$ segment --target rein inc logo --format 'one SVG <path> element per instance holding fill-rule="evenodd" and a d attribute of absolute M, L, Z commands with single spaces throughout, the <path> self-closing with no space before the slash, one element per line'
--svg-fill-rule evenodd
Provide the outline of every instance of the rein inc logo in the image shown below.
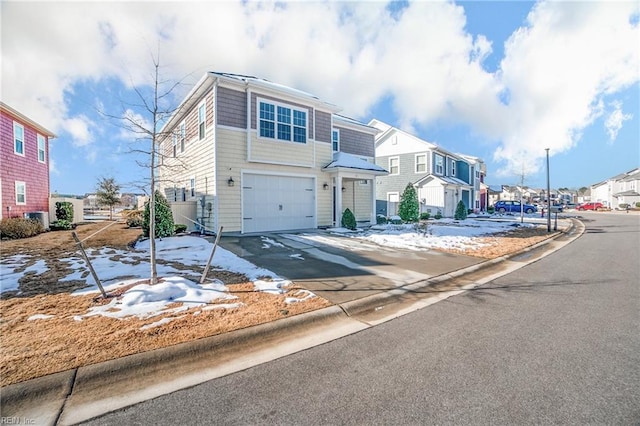
<path fill-rule="evenodd" d="M 13 416 L 15 417 L 7 417 L 3 416 L 1 417 L 0 418 L 0 425 L 35 425 L 36 423 L 35 419 L 30 419 L 32 418 Z"/>

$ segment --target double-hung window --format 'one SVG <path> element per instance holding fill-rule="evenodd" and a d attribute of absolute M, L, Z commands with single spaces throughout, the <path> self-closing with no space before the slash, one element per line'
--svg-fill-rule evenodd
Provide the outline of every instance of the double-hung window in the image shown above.
<path fill-rule="evenodd" d="M 392 157 L 390 158 L 389 159 L 389 169 L 390 175 L 398 175 L 399 173 L 399 157 Z"/>
<path fill-rule="evenodd" d="M 422 173 L 426 172 L 427 168 L 426 167 L 426 158 L 427 158 L 426 154 L 416 154 L 415 159 L 415 172 L 418 173 Z"/>
<path fill-rule="evenodd" d="M 456 164 L 455 160 L 452 160 L 451 163 L 451 176 L 456 176 Z"/>
<path fill-rule="evenodd" d="M 200 140 L 204 139 L 205 135 L 205 127 L 206 107 L 204 103 L 199 106 L 198 111 L 198 122 L 199 136 L 199 140 Z"/>
<path fill-rule="evenodd" d="M 44 136 L 39 134 L 37 134 L 37 141 L 38 157 L 38 161 L 42 163 L 46 163 L 46 141 Z"/>
<path fill-rule="evenodd" d="M 15 201 L 17 205 L 25 205 L 26 203 L 26 186 L 25 182 L 17 181 L 15 183 Z"/>
<path fill-rule="evenodd" d="M 193 178 L 190 178 L 190 197 L 195 197 L 195 177 L 191 177 Z"/>
<path fill-rule="evenodd" d="M 14 141 L 14 153 L 20 155 L 25 156 L 24 149 L 24 127 L 20 124 L 15 122 L 13 123 Z"/>
<path fill-rule="evenodd" d="M 175 158 L 177 154 L 177 142 L 178 136 L 176 132 L 174 131 L 172 134 L 172 147 L 173 157 Z"/>
<path fill-rule="evenodd" d="M 307 127 L 307 112 L 287 106 L 260 100 L 259 103 L 259 136 L 263 138 L 267 138 L 285 141 L 291 141 L 299 143 L 306 143 Z"/>
<path fill-rule="evenodd" d="M 333 129 L 332 132 L 332 148 L 333 152 L 339 152 L 340 148 L 340 141 L 339 130 L 337 129 Z"/>
<path fill-rule="evenodd" d="M 439 175 L 443 175 L 444 171 L 444 160 L 443 156 L 436 154 L 435 155 L 435 173 Z"/>
<path fill-rule="evenodd" d="M 180 152 L 184 152 L 185 147 L 186 133 L 186 126 L 184 120 L 180 125 L 179 129 L 180 133 L 179 138 L 180 136 Z"/>

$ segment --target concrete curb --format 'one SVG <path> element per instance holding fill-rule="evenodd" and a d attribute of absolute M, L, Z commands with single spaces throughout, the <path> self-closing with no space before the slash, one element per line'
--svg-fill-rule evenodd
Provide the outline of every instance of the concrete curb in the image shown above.
<path fill-rule="evenodd" d="M 555 233 L 539 243 L 514 253 L 384 292 L 299 315 L 219 335 L 192 341 L 61 372 L 15 384 L 1 388 L 0 403 L 3 417 L 37 418 L 39 424 L 70 424 L 88 419 L 109 411 L 133 404 L 138 401 L 130 401 L 126 404 L 120 401 L 118 406 L 103 405 L 102 413 L 75 416 L 65 412 L 74 410 L 68 405 L 71 400 L 74 407 L 88 404 L 90 399 L 102 394 L 108 388 L 131 384 L 131 376 L 135 374 L 138 386 L 155 385 L 150 378 L 169 368 L 177 374 L 188 372 L 184 365 L 196 363 L 210 369 L 212 363 L 218 364 L 234 359 L 242 349 L 253 348 L 258 339 L 261 346 L 281 342 L 292 338 L 292 334 L 309 333 L 310 328 L 333 328 L 336 323 L 347 320 L 356 321 L 335 334 L 336 338 L 369 328 L 370 324 L 361 323 L 349 318 L 354 315 L 374 309 L 378 306 L 397 300 L 408 293 L 423 290 L 427 287 L 485 269 L 544 246 L 560 237 L 570 234 L 580 220 L 572 219 L 569 227 Z M 580 232 L 571 238 L 569 243 L 583 234 L 584 228 L 583 224 Z"/>

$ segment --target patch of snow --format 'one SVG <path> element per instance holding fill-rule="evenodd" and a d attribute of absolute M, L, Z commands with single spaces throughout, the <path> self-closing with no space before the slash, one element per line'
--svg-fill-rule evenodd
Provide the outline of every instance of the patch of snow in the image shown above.
<path fill-rule="evenodd" d="M 45 319 L 53 318 L 55 316 L 51 315 L 40 314 L 36 314 L 31 316 L 27 319 L 27 321 L 31 321 Z"/>
<path fill-rule="evenodd" d="M 298 253 L 297 254 L 293 254 L 289 256 L 290 258 L 295 259 L 302 260 L 306 260 L 302 257 L 303 255 Z"/>
<path fill-rule="evenodd" d="M 270 281 L 268 280 L 258 280 L 254 281 L 254 288 L 258 291 L 273 294 L 282 294 L 286 292 L 285 286 L 286 287 L 292 284 L 290 280 L 284 280 L 283 279 Z"/>
<path fill-rule="evenodd" d="M 298 289 L 292 296 L 294 297 L 286 297 L 285 299 L 285 303 L 290 304 L 301 302 L 305 301 L 314 297 L 315 297 L 315 294 L 305 289 Z"/>

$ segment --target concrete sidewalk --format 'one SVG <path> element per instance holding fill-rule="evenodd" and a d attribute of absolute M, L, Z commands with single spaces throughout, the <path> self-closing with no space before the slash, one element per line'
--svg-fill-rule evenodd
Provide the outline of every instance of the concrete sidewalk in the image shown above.
<path fill-rule="evenodd" d="M 224 237 L 222 246 L 256 264 L 299 283 L 334 303 L 332 307 L 241 330 L 58 373 L 1 388 L 2 417 L 15 424 L 60 425 L 75 424 L 124 407 L 255 366 L 363 330 L 490 281 L 558 250 L 582 234 L 584 227 L 577 219 L 566 222 L 562 233 L 522 252 L 489 261 L 469 257 L 435 252 L 407 252 L 362 246 L 339 249 L 321 242 L 311 242 L 291 234 L 280 234 L 271 240 L 276 244 L 266 253 L 256 249 L 266 243 L 262 237 Z M 305 256 L 305 268 L 295 268 L 296 257 L 291 254 Z"/>

